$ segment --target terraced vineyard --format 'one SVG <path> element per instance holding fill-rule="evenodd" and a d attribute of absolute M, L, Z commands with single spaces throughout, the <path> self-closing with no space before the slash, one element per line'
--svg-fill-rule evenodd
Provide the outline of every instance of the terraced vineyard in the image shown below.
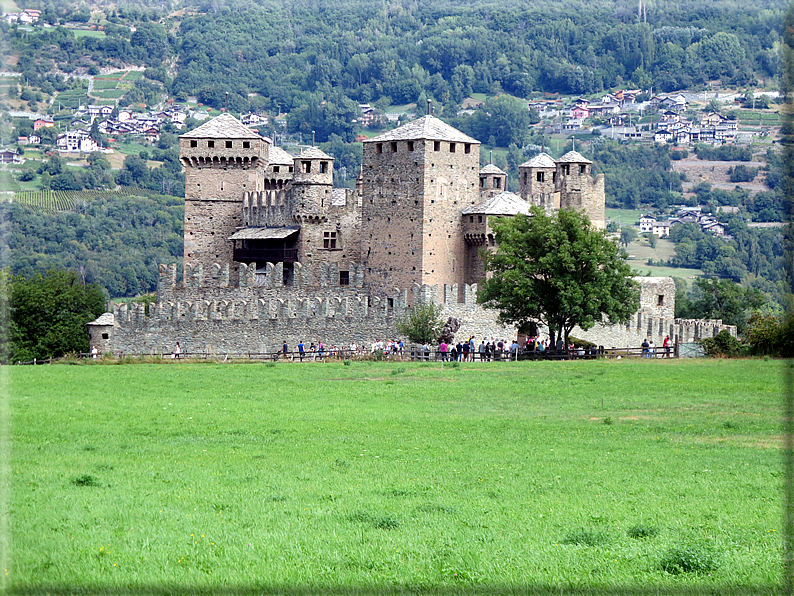
<path fill-rule="evenodd" d="M 120 187 L 120 190 L 92 190 L 70 191 L 24 191 L 15 193 L 12 200 L 18 203 L 23 204 L 42 211 L 52 213 L 62 211 L 73 211 L 78 201 L 88 201 L 100 199 L 109 199 L 127 196 L 150 196 L 158 193 L 145 189 L 134 187 Z"/>

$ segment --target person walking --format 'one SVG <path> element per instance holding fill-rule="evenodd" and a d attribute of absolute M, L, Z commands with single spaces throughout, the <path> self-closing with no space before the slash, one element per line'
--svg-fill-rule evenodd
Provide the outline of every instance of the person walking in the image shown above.
<path fill-rule="evenodd" d="M 286 340 L 283 341 L 282 350 L 283 356 L 286 361 L 288 358 L 288 345 L 286 341 Z"/>
<path fill-rule="evenodd" d="M 305 347 L 302 339 L 297 346 L 300 361 L 302 362 L 304 357 L 305 351 Z"/>
<path fill-rule="evenodd" d="M 180 359 L 181 357 L 181 350 L 180 343 L 176 341 L 176 344 L 172 354 L 172 358 Z"/>
<path fill-rule="evenodd" d="M 447 360 L 447 349 L 448 347 L 446 342 L 442 340 L 439 346 L 439 351 L 441 355 L 441 358 L 442 362 L 448 361 Z"/>

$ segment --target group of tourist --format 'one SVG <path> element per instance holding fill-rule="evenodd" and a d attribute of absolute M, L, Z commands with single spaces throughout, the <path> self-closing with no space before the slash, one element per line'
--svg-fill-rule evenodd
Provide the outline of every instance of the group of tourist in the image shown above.
<path fill-rule="evenodd" d="M 654 358 L 658 355 L 665 358 L 670 358 L 672 344 L 669 335 L 664 337 L 661 352 L 657 352 L 657 348 L 654 343 L 652 338 L 646 338 L 641 345 L 641 358 Z"/>

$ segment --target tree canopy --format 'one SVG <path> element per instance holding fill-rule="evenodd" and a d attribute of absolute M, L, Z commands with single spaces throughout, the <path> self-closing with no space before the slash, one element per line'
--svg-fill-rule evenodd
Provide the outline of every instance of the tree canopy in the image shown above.
<path fill-rule="evenodd" d="M 631 277 L 631 269 L 621 255 L 618 246 L 601 231 L 594 229 L 584 213 L 565 210 L 550 215 L 535 206 L 529 216 L 520 215 L 499 220 L 494 225 L 495 239 L 498 245 L 496 252 L 486 254 L 486 269 L 493 275 L 483 285 L 478 295 L 479 302 L 499 310 L 501 320 L 520 327 L 534 320 L 547 325 L 552 339 L 561 333 L 567 343 L 571 330 L 577 325 L 585 331 L 602 322 L 625 323 L 639 307 L 639 286 Z"/>
<path fill-rule="evenodd" d="M 61 356 L 70 352 L 88 352 L 89 342 L 86 324 L 105 312 L 105 295 L 100 286 L 93 284 L 83 284 L 75 271 L 51 270 L 44 275 L 37 273 L 29 278 L 14 276 L 10 279 L 9 290 L 10 323 L 9 328 L 10 352 L 8 360 L 12 362 Z"/>

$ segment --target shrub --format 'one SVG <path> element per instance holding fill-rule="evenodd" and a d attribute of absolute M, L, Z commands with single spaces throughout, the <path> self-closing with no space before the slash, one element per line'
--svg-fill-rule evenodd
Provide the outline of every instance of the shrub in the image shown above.
<path fill-rule="evenodd" d="M 744 349 L 739 340 L 731 335 L 727 329 L 723 329 L 718 335 L 712 338 L 706 338 L 700 341 L 707 355 L 711 356 L 726 357 L 733 357 L 741 355 Z"/>
<path fill-rule="evenodd" d="M 660 566 L 663 571 L 676 575 L 684 573 L 695 573 L 697 574 L 713 572 L 717 567 L 716 557 L 712 549 L 708 545 L 698 544 L 685 544 L 683 545 L 677 545 L 669 549 L 662 557 L 660 562 Z"/>
<path fill-rule="evenodd" d="M 72 480 L 72 483 L 77 486 L 99 486 L 99 482 L 97 478 L 90 474 L 84 474 L 77 477 Z"/>

